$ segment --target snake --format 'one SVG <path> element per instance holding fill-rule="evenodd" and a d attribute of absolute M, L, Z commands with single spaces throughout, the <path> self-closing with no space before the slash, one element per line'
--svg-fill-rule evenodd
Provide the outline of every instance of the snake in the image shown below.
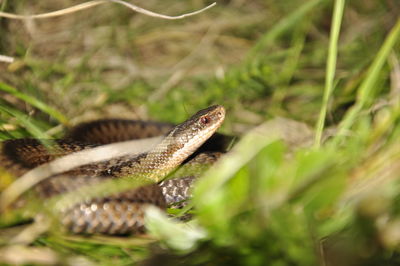
<path fill-rule="evenodd" d="M 63 173 L 55 175 L 43 180 L 34 187 L 35 193 L 44 200 L 60 194 L 76 190 L 80 187 L 99 183 L 105 180 L 120 178 L 138 178 L 143 177 L 154 181 L 154 184 L 147 185 L 103 197 L 97 197 L 83 201 L 61 212 L 58 219 L 67 231 L 77 234 L 104 234 L 115 235 L 138 234 L 145 232 L 145 211 L 148 206 L 154 206 L 162 210 L 169 206 L 183 202 L 191 197 L 193 185 L 198 176 L 192 175 L 166 180 L 162 180 L 182 164 L 189 165 L 212 163 L 218 160 L 230 140 L 225 136 L 216 132 L 223 122 L 225 117 L 225 108 L 220 105 L 214 105 L 199 111 L 182 123 L 175 125 L 159 122 L 136 120 L 112 119 L 103 119 L 80 124 L 71 129 L 63 139 L 55 140 L 51 149 L 43 144 L 41 140 L 29 138 L 7 140 L 1 143 L 0 152 L 0 167 L 17 177 L 38 166 L 49 162 L 61 156 L 111 143 L 135 139 L 146 138 L 163 135 L 162 141 L 146 152 L 114 158 L 100 162 L 81 166 Z"/>

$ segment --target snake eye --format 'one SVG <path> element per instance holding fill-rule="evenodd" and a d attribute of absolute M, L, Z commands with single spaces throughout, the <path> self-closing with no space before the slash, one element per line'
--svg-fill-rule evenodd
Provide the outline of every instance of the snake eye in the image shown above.
<path fill-rule="evenodd" d="M 210 118 L 208 116 L 204 116 L 200 118 L 200 122 L 203 124 L 208 124 L 210 122 Z"/>

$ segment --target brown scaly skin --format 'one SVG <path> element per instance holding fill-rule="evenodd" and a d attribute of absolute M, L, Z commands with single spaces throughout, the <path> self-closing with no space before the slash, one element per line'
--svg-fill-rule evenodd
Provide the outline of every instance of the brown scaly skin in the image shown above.
<path fill-rule="evenodd" d="M 2 149 L 0 153 L 0 166 L 17 175 L 21 175 L 30 169 L 64 155 L 103 144 L 146 137 L 152 137 L 169 133 L 165 139 L 151 151 L 132 158 L 127 157 L 115 159 L 95 165 L 96 170 L 92 172 L 93 166 L 81 167 L 71 172 L 49 178 L 35 187 L 41 197 L 47 198 L 62 193 L 74 190 L 84 185 L 96 184 L 107 178 L 113 177 L 145 175 L 159 181 L 172 170 L 186 160 L 187 164 L 212 164 L 221 154 L 217 152 L 199 153 L 192 155 L 215 131 L 220 125 L 224 119 L 225 111 L 222 106 L 212 106 L 199 112 L 183 123 L 175 127 L 169 124 L 150 122 L 122 120 L 101 120 L 82 124 L 72 129 L 65 139 L 57 141 L 58 147 L 49 152 L 39 141 L 31 139 L 10 140 L 2 143 Z M 148 205 L 155 205 L 162 209 L 168 204 L 172 204 L 186 199 L 191 196 L 190 189 L 195 179 L 194 175 L 179 179 L 166 180 L 157 185 L 150 185 L 103 198 L 93 199 L 88 202 L 83 202 L 63 213 L 61 220 L 68 230 L 74 233 L 83 233 L 126 234 L 143 232 L 144 228 L 143 221 L 144 207 Z M 213 142 L 202 146 L 214 148 L 220 146 L 226 147 L 228 141 L 220 135 L 216 135 Z"/>

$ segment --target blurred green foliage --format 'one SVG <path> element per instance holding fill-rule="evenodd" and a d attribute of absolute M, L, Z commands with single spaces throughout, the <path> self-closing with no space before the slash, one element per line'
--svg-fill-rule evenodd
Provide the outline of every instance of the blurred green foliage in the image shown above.
<path fill-rule="evenodd" d="M 283 1 L 262 0 L 250 1 L 218 1 L 217 6 L 200 15 L 177 21 L 166 21 L 133 13 L 120 6 L 109 4 L 59 18 L 24 22 L 0 19 L 0 54 L 16 57 L 13 64 L 0 64 L 0 140 L 25 136 L 59 136 L 64 127 L 87 119 L 110 116 L 137 117 L 178 123 L 197 110 L 214 103 L 223 104 L 227 109 L 227 118 L 221 131 L 242 137 L 221 163 L 207 171 L 196 187 L 193 203 L 195 218 L 183 227 L 172 222 L 161 214 L 152 220 L 151 239 L 136 237 L 117 238 L 68 236 L 52 230 L 32 241 L 34 247 L 48 247 L 59 256 L 58 262 L 73 264 L 68 257 L 85 258 L 89 263 L 122 265 L 131 263 L 174 265 L 395 265 L 399 264 L 400 224 L 399 212 L 400 134 L 400 69 L 399 58 L 400 6 L 396 0 L 358 0 L 345 2 L 343 17 L 336 18 L 341 24 L 335 73 L 326 73 L 331 24 L 335 0 Z M 284 117 L 303 122 L 312 127 L 316 125 L 321 109 L 327 74 L 334 74 L 333 91 L 328 93 L 327 112 L 322 145 L 314 148 L 312 136 L 306 146 L 265 130 L 261 138 L 249 129 L 275 117 Z M 55 2 L 1 1 L 1 9 L 6 12 L 38 13 L 70 6 L 77 1 L 64 0 Z M 175 14 L 204 7 L 202 1 L 147 1 L 143 7 L 162 13 Z M 11 244 L 0 234 L 1 253 Z M 286 131 L 301 138 L 303 133 L 289 126 Z M 179 234 L 168 234 L 169 230 L 181 230 Z"/>

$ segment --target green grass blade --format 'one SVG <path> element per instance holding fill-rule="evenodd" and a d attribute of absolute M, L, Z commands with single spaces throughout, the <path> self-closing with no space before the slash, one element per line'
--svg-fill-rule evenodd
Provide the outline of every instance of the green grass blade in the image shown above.
<path fill-rule="evenodd" d="M 341 24 L 345 4 L 345 0 L 336 0 L 335 3 L 333 16 L 332 21 L 332 27 L 330 37 L 328 56 L 326 70 L 325 87 L 322 105 L 319 117 L 316 128 L 315 147 L 320 147 L 322 135 L 324 127 L 327 112 L 328 104 L 332 94 L 333 90 L 334 79 L 337 59 L 338 42 Z"/>
<path fill-rule="evenodd" d="M 46 134 L 36 125 L 31 121 L 30 120 L 28 116 L 14 109 L 8 107 L 2 104 L 0 104 L 0 111 L 16 118 L 22 126 L 24 126 L 28 131 L 30 133 L 35 137 L 41 139 L 49 139 L 50 137 Z"/>
<path fill-rule="evenodd" d="M 8 85 L 1 82 L 0 83 L 0 90 L 4 91 L 28 103 L 51 116 L 56 119 L 63 124 L 67 124 L 67 118 L 59 112 L 44 103 L 33 97 L 21 92 L 14 88 Z"/>
<path fill-rule="evenodd" d="M 358 90 L 357 99 L 356 103 L 346 114 L 344 118 L 339 126 L 339 130 L 337 135 L 335 139 L 334 138 L 335 144 L 342 139 L 342 138 L 351 127 L 354 123 L 359 114 L 371 101 L 371 97 L 378 89 L 375 85 L 378 79 L 379 74 L 383 67 L 391 51 L 395 45 L 400 35 L 400 18 L 389 33 L 381 48 L 378 53 L 373 62 L 369 68 L 365 79 L 360 86 Z"/>
<path fill-rule="evenodd" d="M 293 26 L 297 24 L 299 20 L 303 18 L 317 5 L 324 0 L 311 0 L 306 3 L 281 20 L 271 29 L 262 37 L 260 39 L 256 45 L 252 48 L 248 54 L 247 59 L 250 60 L 269 44 L 274 40 L 281 34 Z"/>

